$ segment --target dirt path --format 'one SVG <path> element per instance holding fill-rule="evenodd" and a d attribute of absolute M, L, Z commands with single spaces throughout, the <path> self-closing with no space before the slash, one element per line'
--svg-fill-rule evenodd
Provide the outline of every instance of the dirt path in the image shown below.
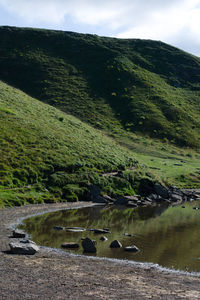
<path fill-rule="evenodd" d="M 19 219 L 34 214 L 55 210 L 85 205 L 88 203 L 35 205 L 0 210 L 0 300 L 18 300 L 29 299 L 33 300 L 38 299 L 43 300 L 56 299 L 68 299 L 79 300 L 90 299 L 94 300 L 99 299 L 132 299 L 136 300 L 147 299 L 187 299 L 191 300 L 196 299 L 200 299 L 200 278 L 157 270 L 153 267 L 149 267 L 144 269 L 136 265 L 94 258 L 88 258 L 66 254 L 62 254 L 55 251 L 48 251 L 42 248 L 35 256 L 23 256 L 7 254 L 3 252 L 9 249 L 10 236 L 12 231 L 10 227 L 12 223 L 17 223 Z"/>

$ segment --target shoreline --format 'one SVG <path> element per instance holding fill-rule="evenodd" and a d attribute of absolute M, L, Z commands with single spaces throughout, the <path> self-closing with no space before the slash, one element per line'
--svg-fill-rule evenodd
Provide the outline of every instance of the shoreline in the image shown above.
<path fill-rule="evenodd" d="M 94 204 L 83 202 L 78 202 L 74 203 L 43 204 L 35 205 L 30 205 L 21 207 L 7 208 L 0 210 L 0 222 L 1 226 L 0 231 L 0 273 L 4 282 L 0 283 L 0 292 L 3 298 L 2 299 L 34 299 L 45 296 L 43 299 L 134 299 L 200 299 L 200 274 L 195 274 L 163 268 L 159 266 L 149 263 L 141 263 L 132 261 L 92 257 L 67 253 L 61 250 L 43 247 L 40 247 L 40 252 L 33 256 L 11 255 L 6 254 L 5 251 L 9 250 L 8 245 L 10 241 L 9 237 L 14 227 L 18 225 L 20 221 L 31 216 L 66 209 L 80 208 L 86 206 L 93 206 Z M 47 282 L 52 282 L 52 286 L 48 288 L 43 284 L 38 283 L 44 280 L 44 274 Z M 67 281 L 70 293 L 62 285 L 63 280 Z M 60 289 L 55 292 L 54 285 L 59 285 Z M 16 281 L 16 273 L 20 278 L 22 282 Z M 52 269 L 52 264 L 54 267 L 50 276 L 48 269 Z M 115 285 L 111 295 L 109 290 Z M 37 262 L 41 262 L 36 269 Z M 55 282 L 56 277 L 61 279 Z M 15 271 L 12 273 L 13 265 Z M 31 289 L 31 298 L 29 291 Z M 30 272 L 32 273 L 29 279 Z M 83 286 L 82 281 L 85 282 Z"/>

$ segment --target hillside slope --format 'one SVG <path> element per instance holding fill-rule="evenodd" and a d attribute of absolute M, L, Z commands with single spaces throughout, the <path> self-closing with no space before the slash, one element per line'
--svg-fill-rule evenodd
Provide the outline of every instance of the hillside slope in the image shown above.
<path fill-rule="evenodd" d="M 116 193 L 134 194 L 134 189 L 138 190 L 139 178 L 146 177 L 144 168 L 141 168 L 135 160 L 132 152 L 120 146 L 113 140 L 107 137 L 99 131 L 73 117 L 62 112 L 50 106 L 28 96 L 22 92 L 5 84 L 6 83 L 0 82 L 0 195 L 0 206 L 4 204 L 17 204 L 29 202 L 39 202 L 45 200 L 57 201 L 55 199 L 71 200 L 84 199 L 90 185 L 96 184 L 109 194 Z M 112 178 L 102 176 L 105 172 L 122 171 L 128 168 L 132 169 L 124 176 Z M 27 189 L 30 190 L 27 194 Z"/>
<path fill-rule="evenodd" d="M 58 31 L 4 27 L 0 27 L 0 79 L 22 90 L 33 97 L 50 104 L 87 122 L 98 128 L 114 133 L 124 129 L 181 145 L 196 148 L 200 147 L 200 59 L 161 42 L 146 40 L 125 40 Z"/>

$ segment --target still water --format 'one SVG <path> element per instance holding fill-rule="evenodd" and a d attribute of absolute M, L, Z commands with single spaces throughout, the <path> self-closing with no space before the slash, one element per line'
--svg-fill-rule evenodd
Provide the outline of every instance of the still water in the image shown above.
<path fill-rule="evenodd" d="M 166 206 L 132 208 L 100 207 L 94 207 L 61 211 L 46 214 L 26 219 L 20 227 L 31 235 L 32 240 L 41 245 L 56 248 L 61 248 L 61 244 L 65 242 L 78 242 L 81 246 L 81 238 L 88 237 L 97 241 L 97 256 L 132 260 L 142 262 L 150 262 L 159 264 L 161 266 L 180 270 L 184 270 L 200 272 L 200 210 L 193 207 L 200 207 L 200 201 L 186 204 L 176 207 L 164 207 Z M 132 245 L 136 245 L 141 251 L 137 253 L 126 252 L 123 248 L 117 249 L 112 249 L 108 246 L 115 239 L 119 240 L 124 247 Z M 103 234 L 109 239 L 104 242 L 100 240 L 101 235 L 88 230 L 92 228 L 110 228 L 111 234 Z M 53 228 L 54 226 L 73 227 L 83 227 L 87 230 L 83 232 L 68 232 L 65 230 L 58 231 Z M 76 250 L 66 250 L 79 254 L 83 253 L 82 247 Z M 125 233 L 132 235 L 126 237 Z"/>

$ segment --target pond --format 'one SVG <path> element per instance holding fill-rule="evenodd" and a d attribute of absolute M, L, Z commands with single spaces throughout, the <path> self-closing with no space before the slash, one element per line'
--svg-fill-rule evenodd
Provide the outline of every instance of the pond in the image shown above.
<path fill-rule="evenodd" d="M 189 202 L 177 207 L 169 207 L 163 206 L 132 208 L 117 207 L 115 206 L 103 207 L 97 206 L 85 208 L 60 211 L 46 214 L 26 219 L 19 227 L 30 234 L 33 241 L 40 245 L 55 248 L 61 248 L 61 245 L 66 242 L 75 242 L 80 244 L 80 248 L 75 250 L 66 250 L 73 253 L 82 254 L 81 239 L 85 236 L 97 241 L 97 251 L 96 256 L 132 260 L 140 262 L 147 262 L 156 263 L 161 266 L 181 270 L 200 272 L 200 209 L 194 209 L 200 207 L 200 202 Z M 109 228 L 111 234 L 103 234 L 109 240 L 105 241 L 99 240 L 102 235 L 96 234 L 89 230 L 94 228 Z M 55 230 L 54 226 L 71 227 L 83 227 L 87 230 L 83 232 L 68 232 L 65 230 Z M 135 245 L 141 250 L 136 253 L 123 251 L 125 246 Z M 113 249 L 109 247 L 110 243 L 114 240 L 119 240 L 124 248 Z"/>

